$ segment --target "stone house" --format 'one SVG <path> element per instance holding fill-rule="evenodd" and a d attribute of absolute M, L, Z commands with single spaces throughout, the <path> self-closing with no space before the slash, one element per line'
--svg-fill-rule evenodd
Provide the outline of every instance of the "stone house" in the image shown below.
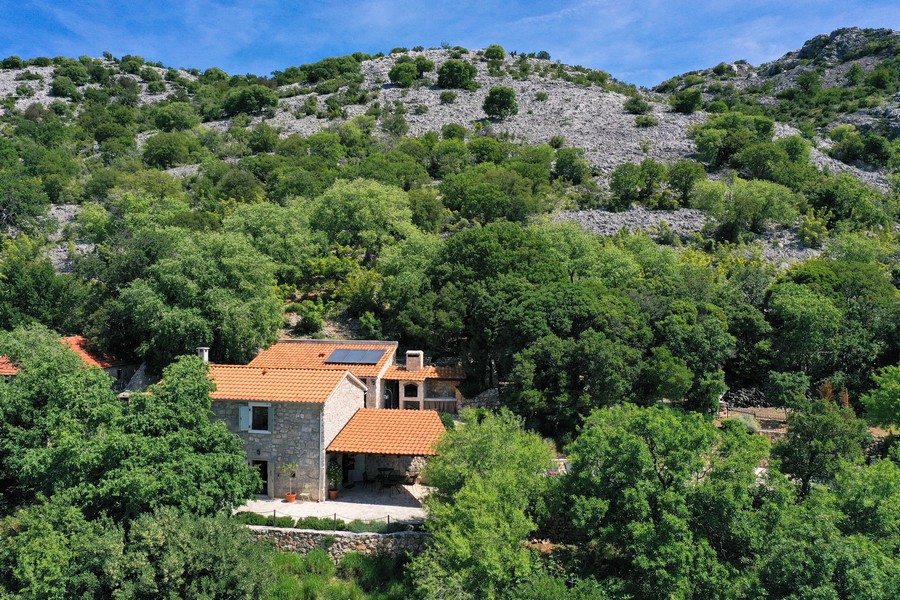
<path fill-rule="evenodd" d="M 299 339 L 283 339 L 257 355 L 249 364 L 264 367 L 348 370 L 367 385 L 366 408 L 379 408 L 427 409 L 456 414 L 462 399 L 456 387 L 464 378 L 461 368 L 426 365 L 423 351 L 411 350 L 406 352 L 404 363 L 398 363 L 397 355 L 398 342 L 370 341 L 342 341 Z"/>
<path fill-rule="evenodd" d="M 460 398 L 456 385 L 462 378 L 460 370 L 425 365 L 422 352 L 407 352 L 405 365 L 396 364 L 397 342 L 353 341 L 281 340 L 245 365 L 209 365 L 209 375 L 217 387 L 211 394 L 214 415 L 243 440 L 249 463 L 258 469 L 263 483 L 259 495 L 282 497 L 291 482 L 294 490 L 320 502 L 326 498 L 328 461 L 335 460 L 341 465 L 345 485 L 366 483 L 385 473 L 407 480 L 414 480 L 444 429 L 435 407 L 455 412 Z M 284 464 L 297 464 L 293 482 L 281 471 Z M 200 347 L 197 352 L 207 360 L 208 350 Z"/>
<path fill-rule="evenodd" d="M 280 475 L 281 464 L 297 464 L 293 486 L 295 491 L 309 494 L 312 500 L 324 500 L 326 488 L 326 448 L 359 408 L 364 406 L 365 384 L 346 370 L 285 369 L 234 365 L 210 365 L 209 374 L 217 389 L 211 393 L 214 417 L 226 423 L 230 431 L 242 437 L 249 463 L 258 469 L 262 483 L 259 494 L 277 498 L 288 491 L 289 477 Z"/>

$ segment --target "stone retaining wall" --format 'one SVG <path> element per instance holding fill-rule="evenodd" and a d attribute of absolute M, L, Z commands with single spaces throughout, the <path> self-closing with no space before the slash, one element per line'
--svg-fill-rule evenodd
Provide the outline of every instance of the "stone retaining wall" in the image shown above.
<path fill-rule="evenodd" d="M 325 549 L 334 561 L 339 561 L 347 554 L 355 552 L 369 555 L 376 554 L 384 554 L 394 557 L 400 557 L 406 554 L 419 554 L 424 548 L 426 540 L 430 534 L 426 532 L 399 532 L 387 534 L 371 533 L 336 532 L 259 526 L 247 526 L 253 533 L 257 541 L 270 541 L 277 550 L 304 553 L 317 548 Z"/>

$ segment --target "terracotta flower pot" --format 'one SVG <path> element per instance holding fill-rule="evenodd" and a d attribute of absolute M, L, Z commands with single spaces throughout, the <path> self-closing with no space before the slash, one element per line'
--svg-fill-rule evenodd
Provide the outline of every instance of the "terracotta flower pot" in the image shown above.
<path fill-rule="evenodd" d="M 289 492 L 290 493 L 285 493 L 284 498 L 285 502 L 292 503 L 296 501 L 297 493 Z"/>
<path fill-rule="evenodd" d="M 338 494 L 338 490 L 328 490 L 328 496 L 330 500 L 336 500 Z"/>

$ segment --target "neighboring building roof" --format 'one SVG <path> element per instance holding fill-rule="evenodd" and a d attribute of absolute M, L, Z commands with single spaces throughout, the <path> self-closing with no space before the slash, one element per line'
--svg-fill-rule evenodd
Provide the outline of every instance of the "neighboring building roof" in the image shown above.
<path fill-rule="evenodd" d="M 365 386 L 347 370 L 297 369 L 284 369 L 268 367 L 210 364 L 209 369 L 209 376 L 218 388 L 209 395 L 214 399 L 230 400 L 323 403 L 327 401 L 341 382 L 348 377 L 356 385 L 365 390 Z"/>
<path fill-rule="evenodd" d="M 377 377 L 389 362 L 393 361 L 398 342 L 364 341 L 302 340 L 280 340 L 280 341 L 263 351 L 250 362 L 248 366 L 259 367 L 348 371 L 358 377 Z M 336 349 L 363 350 L 385 350 L 376 364 L 361 364 L 326 362 Z"/>
<path fill-rule="evenodd" d="M 100 351 L 84 336 L 77 335 L 75 336 L 63 337 L 60 341 L 68 346 L 75 352 L 81 356 L 85 363 L 105 369 L 123 366 L 130 364 L 129 362 L 109 355 Z"/>
<path fill-rule="evenodd" d="M 95 348 L 89 340 L 83 336 L 78 335 L 60 338 L 60 342 L 66 345 L 77 354 L 79 355 L 86 364 L 99 367 L 104 369 L 117 367 L 132 364 L 127 361 L 116 358 L 102 352 Z M 0 356 L 0 376 L 16 375 L 19 369 L 5 356 Z"/>
<path fill-rule="evenodd" d="M 386 380 L 411 381 L 424 381 L 427 379 L 434 379 L 462 381 L 465 377 L 462 369 L 454 367 L 447 367 L 428 365 L 416 371 L 408 371 L 405 366 L 397 366 L 393 365 L 389 366 L 383 377 Z"/>
<path fill-rule="evenodd" d="M 0 356 L 0 376 L 16 375 L 18 371 L 17 367 L 10 361 L 8 357 L 4 356 Z"/>
<path fill-rule="evenodd" d="M 436 411 L 426 410 L 409 410 L 360 408 L 338 434 L 327 448 L 328 452 L 407 455 L 419 456 L 436 454 L 432 446 L 446 431 Z"/>

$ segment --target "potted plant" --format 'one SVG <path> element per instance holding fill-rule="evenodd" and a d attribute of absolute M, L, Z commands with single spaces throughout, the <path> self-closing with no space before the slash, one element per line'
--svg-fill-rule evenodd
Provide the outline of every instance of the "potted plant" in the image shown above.
<path fill-rule="evenodd" d="M 329 485 L 329 499 L 334 500 L 337 498 L 337 494 L 343 478 L 342 468 L 338 460 L 333 458 L 329 462 L 327 469 L 327 477 Z"/>
<path fill-rule="evenodd" d="M 295 502 L 297 494 L 293 492 L 292 485 L 294 479 L 296 475 L 297 465 L 296 463 L 285 463 L 280 466 L 280 474 L 284 477 L 289 477 L 289 491 L 285 494 L 284 498 L 286 502 Z"/>

